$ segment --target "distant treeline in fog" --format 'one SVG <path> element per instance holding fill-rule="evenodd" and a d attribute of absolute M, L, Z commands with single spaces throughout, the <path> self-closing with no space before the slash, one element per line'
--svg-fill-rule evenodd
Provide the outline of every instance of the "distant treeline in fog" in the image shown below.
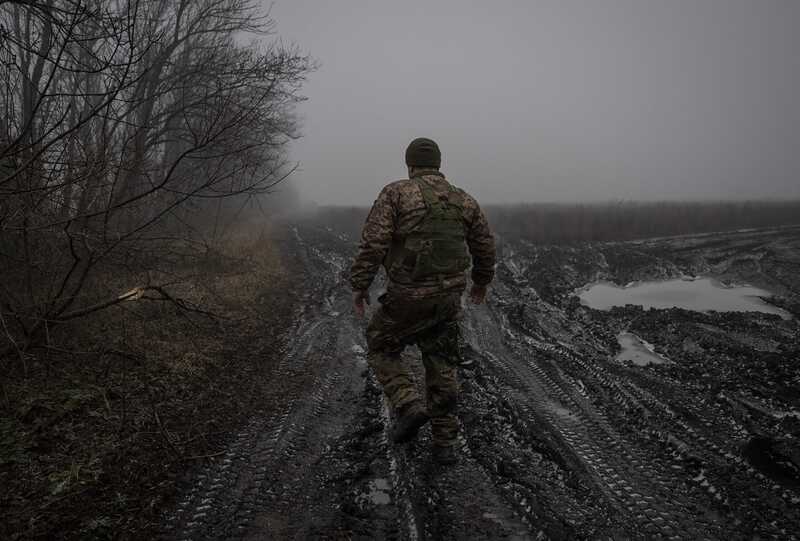
<path fill-rule="evenodd" d="M 551 244 L 596 241 L 613 241 L 753 228 L 764 228 L 800 224 L 800 201 L 774 202 L 623 202 L 586 204 L 538 203 L 511 205 L 490 205 L 485 207 L 492 228 L 501 235 L 509 237 L 523 237 L 534 243 Z M 364 207 L 321 207 L 318 214 L 329 225 L 357 237 L 369 210 Z"/>
<path fill-rule="evenodd" d="M 502 235 L 523 237 L 535 243 L 565 243 L 589 241 L 612 241 L 752 228 L 760 228 L 800 224 L 800 201 L 785 202 L 658 202 L 646 203 L 626 202 L 595 204 L 525 204 L 510 206 L 496 206 L 487 208 L 491 224 Z"/>

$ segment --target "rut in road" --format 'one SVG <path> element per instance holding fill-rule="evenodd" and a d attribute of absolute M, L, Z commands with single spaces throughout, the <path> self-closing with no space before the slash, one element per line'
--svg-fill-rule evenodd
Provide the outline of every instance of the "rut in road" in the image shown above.
<path fill-rule="evenodd" d="M 355 242 L 343 235 L 307 222 L 295 226 L 283 249 L 297 258 L 305 273 L 306 295 L 280 363 L 268 372 L 271 386 L 254 415 L 232 439 L 224 454 L 201 470 L 165 520 L 165 537 L 176 539 L 267 539 L 324 538 L 417 539 L 658 538 L 669 539 L 742 537 L 731 517 L 748 507 L 770 516 L 749 531 L 762 537 L 789 538 L 800 522 L 791 489 L 776 491 L 727 444 L 739 428 L 715 420 L 713 407 L 704 409 L 689 403 L 678 382 L 625 372 L 611 363 L 605 344 L 593 338 L 593 332 L 538 296 L 521 271 L 525 254 L 501 243 L 502 257 L 490 306 L 466 307 L 464 320 L 465 362 L 461 371 L 461 462 L 447 469 L 431 462 L 427 429 L 411 444 L 391 446 L 387 436 L 391 421 L 382 393 L 366 365 L 363 324 L 350 313 L 350 295 L 345 276 Z M 410 347 L 403 356 L 422 374 L 418 351 Z"/>

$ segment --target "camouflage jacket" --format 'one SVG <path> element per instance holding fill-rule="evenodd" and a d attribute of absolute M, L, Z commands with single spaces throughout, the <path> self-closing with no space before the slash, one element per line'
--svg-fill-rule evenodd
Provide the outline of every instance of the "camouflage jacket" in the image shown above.
<path fill-rule="evenodd" d="M 422 194 L 415 180 L 406 179 L 394 182 L 384 187 L 373 205 L 363 228 L 359 250 L 351 269 L 350 283 L 354 290 L 364 290 L 368 289 L 381 265 L 383 265 L 394 239 L 403 237 L 411 231 L 427 212 Z M 466 240 L 472 260 L 472 281 L 478 285 L 487 285 L 493 280 L 495 261 L 495 243 L 487 219 L 474 198 L 462 190 L 457 189 L 463 198 L 463 218 Z M 423 297 L 453 290 L 463 290 L 466 284 L 466 275 L 462 274 L 447 277 L 443 280 L 430 282 L 399 283 L 390 280 L 387 289 L 406 296 Z M 447 190 L 449 185 L 442 174 L 431 169 L 420 174 L 422 180 L 432 186 L 437 193 Z"/>

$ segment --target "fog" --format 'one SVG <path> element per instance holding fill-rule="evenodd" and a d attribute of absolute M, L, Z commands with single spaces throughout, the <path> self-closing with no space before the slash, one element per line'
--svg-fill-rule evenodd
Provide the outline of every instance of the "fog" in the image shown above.
<path fill-rule="evenodd" d="M 304 136 L 293 145 L 292 156 L 302 167 L 291 181 L 305 197 L 320 204 L 369 205 L 383 184 L 405 176 L 404 149 L 417 135 L 435 138 L 443 151 L 443 172 L 454 182 L 487 203 L 569 201 L 783 198 L 800 197 L 800 53 L 800 2 L 789 0 L 528 0 L 469 1 L 276 0 L 270 10 L 280 39 L 296 43 L 320 62 L 302 91 L 309 99 L 299 107 Z"/>

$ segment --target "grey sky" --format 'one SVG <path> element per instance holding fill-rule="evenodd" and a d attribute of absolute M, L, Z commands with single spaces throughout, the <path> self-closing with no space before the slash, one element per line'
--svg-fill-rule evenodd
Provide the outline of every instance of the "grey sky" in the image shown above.
<path fill-rule="evenodd" d="M 294 180 L 302 194 L 322 204 L 370 204 L 384 183 L 405 176 L 403 153 L 408 142 L 419 135 L 434 138 L 443 150 L 443 170 L 454 183 L 469 190 L 483 202 L 768 198 L 800 197 L 800 0 L 338 0 L 276 0 L 271 10 L 280 36 L 312 54 L 321 63 L 303 91 L 310 100 L 301 105 L 304 138 L 293 145 L 293 156 L 303 167 Z"/>

